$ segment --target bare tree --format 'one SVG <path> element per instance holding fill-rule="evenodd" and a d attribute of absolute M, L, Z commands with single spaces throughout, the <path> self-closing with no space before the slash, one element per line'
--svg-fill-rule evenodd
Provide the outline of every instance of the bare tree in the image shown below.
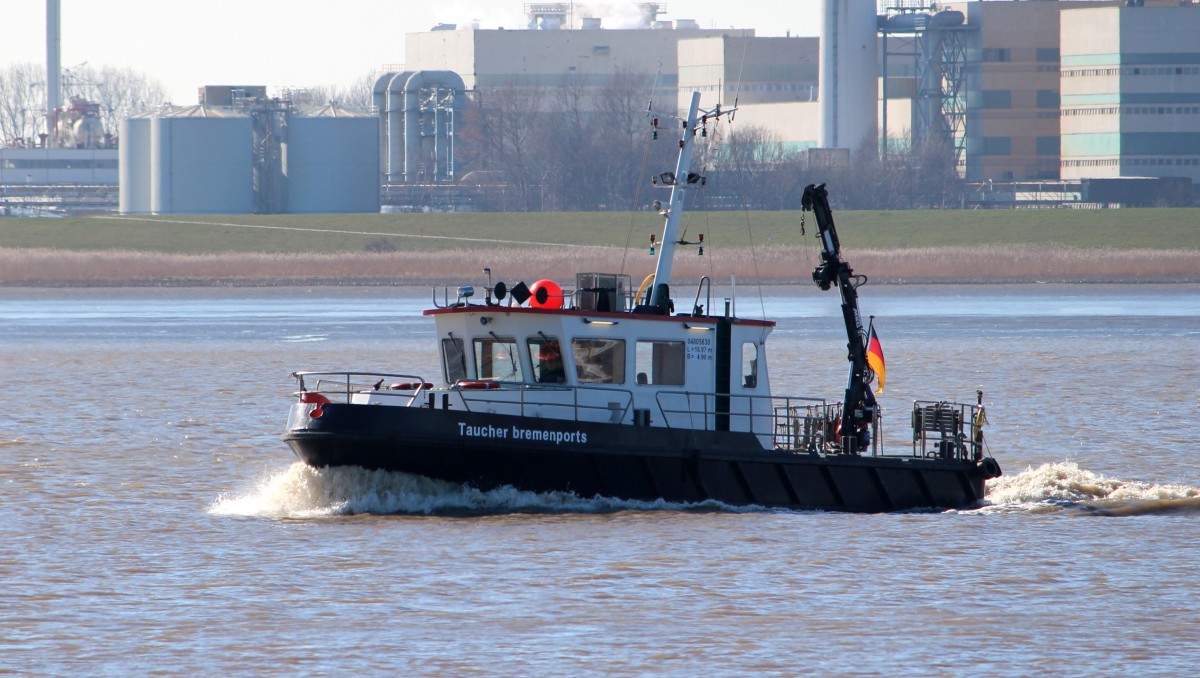
<path fill-rule="evenodd" d="M 481 169 L 499 174 L 507 185 L 515 188 L 516 202 L 506 207 L 527 211 L 535 208 L 535 201 L 540 201 L 540 179 L 548 170 L 543 153 L 546 136 L 543 121 L 547 116 L 537 113 L 538 103 L 544 100 L 545 93 L 539 88 L 515 78 L 498 88 L 488 90 L 480 96 L 480 110 L 478 115 L 469 116 L 464 134 L 473 151 Z"/>
<path fill-rule="evenodd" d="M 913 150 L 915 174 L 917 178 L 914 207 L 923 208 L 941 208 L 960 205 L 963 183 L 956 168 L 954 151 L 944 139 L 929 139 Z"/>
<path fill-rule="evenodd" d="M 159 106 L 167 101 L 166 90 L 161 81 L 129 68 L 104 67 L 94 68 L 86 66 L 69 72 L 72 77 L 64 77 L 64 98 L 69 100 L 73 97 L 100 104 L 99 113 L 103 127 L 110 133 L 116 133 L 122 120 L 133 115 Z"/>
<path fill-rule="evenodd" d="M 62 81 L 64 105 L 69 106 L 72 98 L 99 104 L 98 112 L 103 128 L 115 134 L 121 120 L 145 109 L 159 105 L 165 100 L 165 88 L 160 82 L 132 69 L 106 67 L 96 68 L 86 65 L 66 70 Z M 35 139 L 45 130 L 46 87 L 45 68 L 41 64 L 12 64 L 0 71 L 0 135 L 10 146 L 20 139 L 23 144 Z"/>
<path fill-rule="evenodd" d="M 10 146 L 30 145 L 45 128 L 45 116 L 46 102 L 44 68 L 34 63 L 15 63 L 0 69 L 0 143 Z"/>
<path fill-rule="evenodd" d="M 547 126 L 547 149 L 558 149 L 547 154 L 544 174 L 539 178 L 541 210 L 595 209 L 597 203 L 589 174 L 589 157 L 596 144 L 596 127 L 598 123 L 593 112 L 593 98 L 582 75 L 572 72 L 566 76 L 563 86 L 553 89 L 551 106 L 552 114 Z M 576 149 L 572 152 L 562 152 L 563 149 Z"/>
<path fill-rule="evenodd" d="M 603 207 L 609 209 L 625 209 L 647 201 L 641 199 L 639 188 L 646 185 L 649 176 L 671 168 L 670 162 L 675 150 L 669 143 L 652 144 L 650 121 L 647 110 L 653 91 L 653 78 L 649 73 L 631 68 L 619 68 L 596 95 L 596 108 L 600 115 L 602 135 L 594 153 L 594 169 L 602 193 Z"/>
<path fill-rule="evenodd" d="M 341 108 L 356 112 L 368 112 L 373 105 L 373 87 L 379 74 L 374 71 L 369 71 L 358 77 L 351 84 L 329 85 L 323 85 L 310 88 L 316 100 L 325 104 L 333 104 Z"/>
<path fill-rule="evenodd" d="M 938 208 L 960 204 L 962 183 L 957 174 L 952 151 L 943 143 L 932 141 L 915 148 L 899 148 L 882 158 L 873 143 L 867 143 L 855 150 L 847 167 L 829 168 L 827 181 L 840 187 L 836 195 L 837 206 L 852 209 L 895 209 Z"/>

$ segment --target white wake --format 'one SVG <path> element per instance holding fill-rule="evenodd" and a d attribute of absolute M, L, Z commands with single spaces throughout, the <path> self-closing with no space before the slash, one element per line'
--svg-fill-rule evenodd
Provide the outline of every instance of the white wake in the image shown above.
<path fill-rule="evenodd" d="M 507 487 L 484 491 L 461 485 L 398 472 L 364 470 L 359 467 L 315 468 L 296 461 L 284 471 L 266 479 L 244 494 L 218 496 L 209 509 L 210 514 L 288 518 L 309 518 L 361 514 L 470 515 L 505 513 L 551 513 L 580 512 L 599 513 L 623 510 L 744 510 L 716 502 L 690 504 L 620 500 L 600 497 L 582 498 L 570 492 L 535 493 Z"/>
<path fill-rule="evenodd" d="M 1106 515 L 1124 515 L 1165 512 L 1200 511 L 1200 488 L 1181 485 L 1151 483 L 1110 478 L 1081 468 L 1074 462 L 1066 461 L 1031 467 L 1022 472 L 988 481 L 985 495 L 986 509 L 1008 509 L 1027 510 L 1075 508 Z"/>

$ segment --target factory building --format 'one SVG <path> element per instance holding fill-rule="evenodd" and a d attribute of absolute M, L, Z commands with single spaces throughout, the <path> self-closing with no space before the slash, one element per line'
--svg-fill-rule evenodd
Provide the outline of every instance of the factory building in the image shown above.
<path fill-rule="evenodd" d="M 965 18 L 960 27 L 943 27 L 936 43 L 933 22 L 921 23 L 912 33 L 917 44 L 908 59 L 892 47 L 884 47 L 882 99 L 883 122 L 890 138 L 919 138 L 930 126 L 929 94 L 940 89 L 943 129 L 958 149 L 961 174 L 969 182 L 1076 182 L 1091 178 L 1147 177 L 1185 177 L 1200 181 L 1200 75 L 1196 75 L 1200 60 L 1200 3 L 1193 0 L 1010 1 L 929 3 L 894 0 L 882 3 L 892 20 L 925 14 L 926 20 L 955 11 Z M 884 30 L 882 40 L 897 38 Z"/>
<path fill-rule="evenodd" d="M 1061 27 L 1061 175 L 1063 179 L 1131 177 L 1186 177 L 1200 183 L 1200 7 L 1194 5 L 1156 6 L 1144 5 L 1071 10 L 1064 12 Z"/>
<path fill-rule="evenodd" d="M 963 174 L 968 181 L 1052 181 L 1058 179 L 1059 117 L 1059 88 L 1058 55 L 1059 29 L 1066 3 L 1053 2 L 964 2 L 951 5 L 966 16 L 965 67 L 965 125 L 962 129 L 965 167 Z M 1102 4 L 1074 0 L 1070 6 Z"/>
<path fill-rule="evenodd" d="M 927 2 L 923 0 L 824 0 L 820 38 L 755 37 L 752 30 L 704 31 L 687 22 L 658 22 L 659 5 L 648 3 L 640 27 L 609 28 L 604 17 L 573 16 L 574 3 L 530 4 L 528 27 L 516 30 L 483 30 L 445 25 L 436 30 L 407 35 L 405 73 L 426 69 L 460 75 L 472 106 L 509 87 L 539 92 L 535 109 L 553 111 L 554 96 L 564 88 L 583 87 L 594 93 L 623 73 L 653 71 L 655 87 L 645 95 L 659 103 L 672 96 L 678 109 L 698 89 L 709 101 L 739 102 L 738 127 L 763 128 L 786 149 L 855 149 L 877 142 L 882 153 L 901 152 L 934 139 L 952 150 L 960 174 L 968 183 L 1075 182 L 1088 177 L 1187 176 L 1196 181 L 1196 98 L 1200 88 L 1196 75 L 1200 13 L 1194 0 L 1119 0 Z M 1123 76 L 1096 74 L 1095 63 L 1122 70 Z M 387 184 L 416 175 L 389 170 Z"/>
<path fill-rule="evenodd" d="M 773 37 L 767 38 L 723 36 L 682 40 L 678 47 L 679 74 L 677 108 L 683 108 L 690 101 L 691 91 L 700 91 L 704 102 L 720 100 L 728 105 L 738 102 L 738 127 L 758 127 L 770 131 L 786 151 L 798 151 L 816 147 L 820 137 L 818 89 L 819 40 L 815 37 Z"/>
<path fill-rule="evenodd" d="M 466 89 L 486 96 L 491 92 L 513 87 L 540 92 L 540 110 L 553 110 L 555 91 L 572 86 L 595 90 L 606 85 L 620 74 L 644 75 L 655 87 L 645 95 L 659 101 L 674 101 L 679 83 L 678 47 L 681 41 L 724 36 L 753 37 L 753 29 L 701 30 L 693 20 L 665 21 L 656 19 L 663 5 L 656 3 L 639 3 L 640 20 L 630 24 L 605 25 L 608 17 L 577 15 L 574 3 L 535 3 L 527 5 L 528 29 L 480 29 L 476 26 L 443 25 L 432 31 L 406 34 L 404 71 L 450 71 L 460 75 Z"/>
<path fill-rule="evenodd" d="M 508 29 L 446 25 L 406 36 L 404 62 L 383 75 L 375 85 L 375 133 L 382 143 L 373 153 L 380 185 L 455 185 L 469 170 L 456 157 L 458 131 L 464 111 L 519 90 L 530 112 L 554 112 L 564 91 L 582 92 L 585 106 L 596 106 L 596 95 L 622 78 L 645 79 L 640 92 L 659 109 L 679 106 L 695 89 L 727 106 L 738 100 L 738 126 L 763 127 L 787 149 L 831 148 L 854 149 L 876 142 L 884 153 L 913 147 L 927 139 L 940 139 L 953 151 L 961 176 L 969 182 L 1048 182 L 1140 176 L 1200 178 L 1200 8 L 1195 0 L 1120 0 L 927 2 L 920 0 L 822 0 L 821 37 L 758 38 L 751 29 L 706 30 L 691 20 L 661 21 L 664 3 L 636 3 L 640 14 L 631 24 L 589 14 L 574 3 L 527 3 L 527 25 Z M 260 211 L 295 205 L 263 189 L 262 169 L 252 170 L 257 193 L 251 208 Z"/>
<path fill-rule="evenodd" d="M 567 92 L 595 112 L 603 90 L 625 81 L 659 110 L 681 107 L 694 89 L 703 92 L 705 105 L 738 103 L 737 128 L 763 128 L 787 150 L 830 149 L 855 150 L 875 143 L 883 153 L 906 150 L 932 138 L 952 149 L 960 175 L 969 183 L 1075 182 L 1143 177 L 1200 179 L 1200 13 L 1200 0 L 1078 0 L 935 2 L 923 0 L 822 0 L 819 37 L 757 37 L 752 29 L 707 30 L 692 20 L 661 21 L 665 3 L 640 2 L 632 23 L 587 13 L 576 3 L 527 3 L 527 24 L 509 29 L 446 25 L 405 36 L 405 63 L 388 68 L 374 85 L 375 118 L 357 118 L 335 110 L 312 116 L 294 106 L 280 106 L 253 88 L 205 88 L 199 107 L 158 111 L 129 120 L 122 128 L 120 158 L 121 210 L 128 213 L 375 211 L 381 190 L 459 186 L 470 168 L 458 158 L 460 126 L 469 110 L 519 92 L 529 113 L 553 113 Z M 66 180 L 83 183 L 115 181 L 114 150 L 84 121 L 57 134 L 77 146 L 0 151 L 0 186 Z"/>

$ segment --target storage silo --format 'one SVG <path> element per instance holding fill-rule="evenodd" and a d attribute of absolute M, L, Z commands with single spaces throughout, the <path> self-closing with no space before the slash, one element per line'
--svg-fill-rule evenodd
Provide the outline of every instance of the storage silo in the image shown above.
<path fill-rule="evenodd" d="M 819 90 L 821 118 L 821 148 L 856 148 L 865 143 L 874 143 L 877 135 L 878 81 L 876 34 L 878 29 L 875 0 L 822 0 L 821 13 L 823 20 L 820 43 Z"/>
<path fill-rule="evenodd" d="M 124 214 L 147 214 L 151 212 L 151 117 L 132 117 L 121 121 L 120 128 L 119 169 L 119 213 Z"/>
<path fill-rule="evenodd" d="M 185 213 L 250 213 L 254 205 L 253 185 L 252 126 L 250 118 L 244 115 L 216 116 L 206 109 L 196 108 L 180 114 L 151 118 L 151 211 L 156 214 Z"/>
<path fill-rule="evenodd" d="M 290 116 L 287 131 L 287 140 L 283 150 L 283 171 L 287 186 L 283 212 L 292 213 L 323 213 L 378 212 L 380 208 L 379 175 L 380 168 L 379 145 L 379 121 L 373 116 L 357 116 L 332 107 L 325 107 L 312 116 Z"/>

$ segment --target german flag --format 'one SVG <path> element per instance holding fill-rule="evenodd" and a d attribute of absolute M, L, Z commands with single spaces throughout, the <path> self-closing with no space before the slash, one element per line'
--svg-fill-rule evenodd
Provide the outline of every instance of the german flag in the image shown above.
<path fill-rule="evenodd" d="M 885 364 L 884 355 L 880 343 L 873 327 L 873 322 L 868 331 L 867 353 L 866 358 L 869 366 L 878 378 L 878 387 L 875 393 L 882 393 L 885 385 Z"/>

